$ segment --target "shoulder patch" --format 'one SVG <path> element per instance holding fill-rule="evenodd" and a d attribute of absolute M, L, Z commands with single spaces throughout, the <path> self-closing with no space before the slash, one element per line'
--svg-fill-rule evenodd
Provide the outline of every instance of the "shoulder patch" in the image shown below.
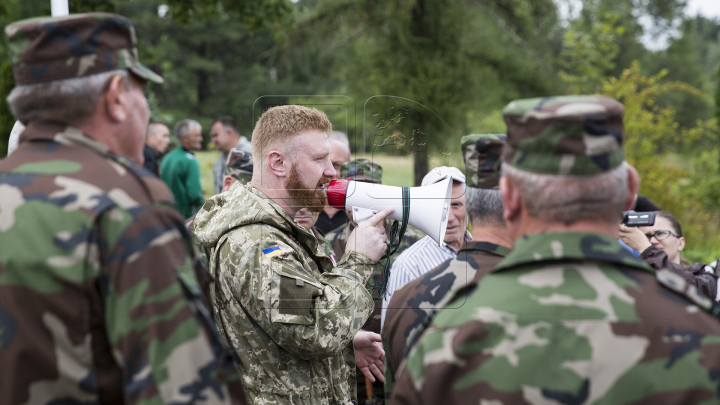
<path fill-rule="evenodd" d="M 263 253 L 266 258 L 269 258 L 283 253 L 280 247 L 279 246 L 275 246 L 263 250 Z"/>
<path fill-rule="evenodd" d="M 185 155 L 188 159 L 195 160 L 196 158 L 193 153 L 186 152 Z"/>

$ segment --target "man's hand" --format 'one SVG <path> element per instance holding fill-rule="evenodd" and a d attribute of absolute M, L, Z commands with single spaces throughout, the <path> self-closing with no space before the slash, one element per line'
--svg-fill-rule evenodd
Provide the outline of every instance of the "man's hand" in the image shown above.
<path fill-rule="evenodd" d="M 353 338 L 353 343 L 355 354 L 356 365 L 362 372 L 369 381 L 376 382 L 373 374 L 382 382 L 386 382 L 383 373 L 385 353 L 383 349 L 381 337 L 379 334 L 363 330 L 359 330 Z"/>
<path fill-rule="evenodd" d="M 346 247 L 346 251 L 355 251 L 366 256 L 376 262 L 380 259 L 385 252 L 387 247 L 386 243 L 387 237 L 383 226 L 385 218 L 393 212 L 393 208 L 387 208 L 377 213 L 355 229 L 349 237 Z"/>
<path fill-rule="evenodd" d="M 635 227 L 628 227 L 622 224 L 620 225 L 619 236 L 620 238 L 625 244 L 641 253 L 645 250 L 652 245 L 648 239 L 645 235 L 639 228 Z"/>

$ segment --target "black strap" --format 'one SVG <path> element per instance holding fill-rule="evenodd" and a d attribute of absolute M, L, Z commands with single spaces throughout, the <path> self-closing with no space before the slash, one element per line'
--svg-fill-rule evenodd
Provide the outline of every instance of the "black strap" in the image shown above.
<path fill-rule="evenodd" d="M 385 292 L 390 274 L 390 266 L 391 256 L 396 252 L 400 245 L 404 236 L 409 221 L 410 203 L 410 191 L 409 187 L 402 187 L 402 195 L 403 213 L 401 225 L 396 221 L 392 224 L 389 237 L 389 242 L 386 253 L 380 260 L 387 259 L 384 266 L 383 273 L 383 284 L 380 286 L 374 286 L 369 290 L 379 290 L 379 297 L 383 296 Z M 398 239 L 397 243 L 393 248 L 393 243 L 397 237 Z"/>

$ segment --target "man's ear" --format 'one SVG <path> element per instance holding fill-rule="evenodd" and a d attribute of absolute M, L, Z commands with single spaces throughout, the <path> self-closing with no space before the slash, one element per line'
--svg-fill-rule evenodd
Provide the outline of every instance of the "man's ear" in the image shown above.
<path fill-rule="evenodd" d="M 238 180 L 233 177 L 229 175 L 226 175 L 223 180 L 223 186 L 221 191 L 223 192 L 228 191 L 231 186 Z"/>
<path fill-rule="evenodd" d="M 514 184 L 510 178 L 504 176 L 500 178 L 500 192 L 504 203 L 503 214 L 506 222 L 511 222 L 517 219 L 520 215 L 523 204 L 522 196 L 520 195 L 518 187 Z"/>
<path fill-rule="evenodd" d="M 627 199 L 625 204 L 624 211 L 632 210 L 634 206 L 636 197 L 639 190 L 640 182 L 639 175 L 635 168 L 631 164 L 625 163 L 627 167 L 628 173 L 628 181 L 627 183 L 628 191 Z"/>
<path fill-rule="evenodd" d="M 268 154 L 268 167 L 272 173 L 279 177 L 284 177 L 288 176 L 289 172 L 289 162 L 286 155 L 282 152 L 277 150 L 271 150 Z"/>
<path fill-rule="evenodd" d="M 104 101 L 105 111 L 111 121 L 115 123 L 123 122 L 128 116 L 130 102 L 128 92 L 125 86 L 124 79 L 119 75 L 115 75 L 110 80 L 108 87 L 102 95 L 101 97 Z"/>

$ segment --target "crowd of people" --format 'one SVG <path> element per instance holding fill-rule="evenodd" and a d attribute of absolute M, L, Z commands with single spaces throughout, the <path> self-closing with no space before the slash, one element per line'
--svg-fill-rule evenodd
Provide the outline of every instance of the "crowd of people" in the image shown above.
<path fill-rule="evenodd" d="M 132 21 L 117 15 L 96 13 L 19 21 L 6 27 L 16 86 L 6 100 L 20 123 L 18 148 L 0 162 L 0 404 L 116 403 L 311 404 L 703 404 L 720 402 L 720 314 L 716 266 L 683 262 L 684 239 L 680 224 L 669 212 L 658 212 L 654 225 L 637 228 L 621 225 L 622 211 L 640 208 L 638 172 L 623 159 L 624 108 L 617 100 L 591 94 L 514 100 L 503 111 L 507 134 L 472 134 L 460 139 L 464 167 L 435 167 L 422 179 L 422 186 L 452 180 L 445 235 L 440 244 L 410 225 L 398 240 L 390 240 L 392 207 L 382 210 L 363 222 L 327 204 L 327 184 L 337 178 L 382 185 L 382 166 L 368 159 L 354 159 L 346 134 L 335 131 L 325 113 L 306 106 L 282 105 L 263 111 L 248 141 L 230 116 L 219 117 L 210 128 L 212 141 L 221 153 L 213 167 L 213 196 L 201 194 L 200 168 L 193 153 L 202 147 L 202 125 L 191 118 L 175 123 L 172 133 L 180 146 L 169 152 L 170 130 L 164 123 L 151 122 L 143 89 L 147 82 L 162 83 L 164 79 L 140 63 Z M 385 259 L 389 244 L 398 249 Z"/>

